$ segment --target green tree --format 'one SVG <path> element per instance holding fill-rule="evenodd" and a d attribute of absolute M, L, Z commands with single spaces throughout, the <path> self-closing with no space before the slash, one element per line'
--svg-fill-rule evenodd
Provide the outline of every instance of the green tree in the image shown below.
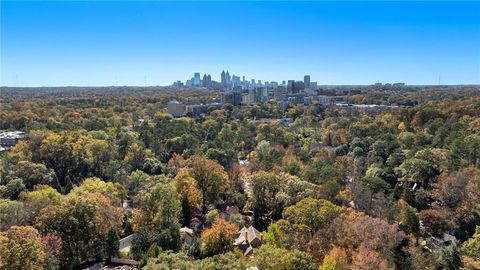
<path fill-rule="evenodd" d="M 312 260 L 311 256 L 304 252 L 296 250 L 293 250 L 295 251 L 290 252 L 286 258 L 284 258 L 285 261 L 287 265 L 287 269 L 290 270 L 316 270 L 317 268 L 316 264 Z"/>
<path fill-rule="evenodd" d="M 441 149 L 425 149 L 419 151 L 411 158 L 405 160 L 400 166 L 396 168 L 396 172 L 401 176 L 400 180 L 402 181 L 419 183 L 424 185 L 428 185 L 433 178 L 437 176 L 447 168 L 445 168 L 446 156 L 445 151 Z"/>
<path fill-rule="evenodd" d="M 182 216 L 182 225 L 187 227 L 191 224 L 190 223 L 192 216 L 192 211 L 190 203 L 187 196 L 185 195 L 183 195 L 181 200 Z"/>
<path fill-rule="evenodd" d="M 454 241 L 452 244 L 436 250 L 434 255 L 436 266 L 437 264 L 437 269 L 441 269 L 452 270 L 459 269 L 462 264 L 461 256 L 460 247 L 457 241 Z"/>
<path fill-rule="evenodd" d="M 55 188 L 59 188 L 57 179 L 55 174 L 53 170 L 49 169 L 43 164 L 34 163 L 27 161 L 21 161 L 16 164 L 12 173 L 12 177 L 22 179 L 25 186 L 28 190 L 32 190 L 35 185 L 41 184 L 50 185 Z"/>
<path fill-rule="evenodd" d="M 200 143 L 198 139 L 192 135 L 190 134 L 182 134 L 184 135 L 167 140 L 166 145 L 167 151 L 171 154 L 175 153 L 182 154 L 186 151 L 190 149 L 192 150 L 197 149 Z"/>
<path fill-rule="evenodd" d="M 22 202 L 5 199 L 0 199 L 0 231 L 5 230 L 14 225 L 19 225 L 23 224 L 27 217 L 27 213 L 25 213 L 24 206 Z"/>
<path fill-rule="evenodd" d="M 271 224 L 270 226 L 269 224 L 267 231 L 263 232 L 262 235 L 265 242 L 270 245 L 279 248 L 283 247 L 285 239 L 284 240 L 285 237 L 280 229 L 277 224 Z"/>
<path fill-rule="evenodd" d="M 25 185 L 24 185 L 22 180 L 18 178 L 16 178 L 11 180 L 5 185 L 0 185 L 0 198 L 13 199 L 18 199 L 19 195 L 21 194 L 21 192 L 25 190 Z"/>
<path fill-rule="evenodd" d="M 387 193 L 390 189 L 390 185 L 382 179 L 380 177 L 370 176 L 366 176 L 362 178 L 362 184 L 372 191 L 374 193 L 382 192 Z"/>
<path fill-rule="evenodd" d="M 152 157 L 153 158 L 146 158 L 143 165 L 142 170 L 143 171 L 148 174 L 152 175 L 156 175 L 161 174 L 161 173 L 166 171 L 166 167 L 161 161 L 157 159 Z"/>
<path fill-rule="evenodd" d="M 208 205 L 215 203 L 219 199 L 222 192 L 225 191 L 228 186 L 228 176 L 223 167 L 215 161 L 206 158 L 201 156 L 194 155 L 185 161 L 185 166 L 190 169 L 190 175 L 195 179 L 197 186 L 201 193 L 202 207 L 203 213 L 206 213 Z"/>
<path fill-rule="evenodd" d="M 132 240 L 131 253 L 133 258 L 137 260 L 141 260 L 146 252 L 148 251 L 151 246 L 157 242 L 159 237 L 159 233 L 155 230 L 151 228 L 145 227 L 141 227 L 143 228 L 138 229 L 135 234 Z"/>
<path fill-rule="evenodd" d="M 270 245 L 262 245 L 259 249 L 254 251 L 254 255 L 252 260 L 252 264 L 260 269 L 269 270 L 286 270 L 286 265 L 283 259 L 289 252 L 285 249 L 281 248 L 277 248 Z"/>
<path fill-rule="evenodd" d="M 181 253 L 174 253 L 170 251 L 160 253 L 157 257 L 148 259 L 147 264 L 141 269 L 150 270 L 166 270 L 175 269 L 182 270 L 199 269 L 198 261 L 194 261 L 184 253 L 180 252 Z"/>
<path fill-rule="evenodd" d="M 119 242 L 120 239 L 115 229 L 111 228 L 109 229 L 106 241 L 105 252 L 108 259 L 110 261 L 111 257 L 118 256 L 120 243 Z"/>
<path fill-rule="evenodd" d="M 159 230 L 158 240 L 157 242 L 160 247 L 164 250 L 169 250 L 178 251 L 181 247 L 181 242 L 180 227 L 179 225 L 176 221 L 175 223 L 171 223 L 167 226 L 158 228 L 156 229 Z"/>
<path fill-rule="evenodd" d="M 110 198 L 114 201 L 119 205 L 125 198 L 125 191 L 122 185 L 115 183 L 109 182 L 105 182 L 100 179 L 96 177 L 86 178 L 79 186 L 73 188 L 73 190 L 69 193 L 80 196 L 86 193 L 100 193 Z"/>
<path fill-rule="evenodd" d="M 400 200 L 399 203 L 399 212 L 397 218 L 400 228 L 406 232 L 407 233 L 417 233 L 419 229 L 419 219 L 418 214 L 415 208 L 412 207 L 402 200 Z"/>
<path fill-rule="evenodd" d="M 144 190 L 137 195 L 134 200 L 140 211 L 134 214 L 134 227 L 139 228 L 144 226 L 166 228 L 170 226 L 170 224 L 177 223 L 181 210 L 180 200 L 179 202 L 175 189 L 169 184 L 157 183 L 156 185 L 147 187 L 149 189 Z"/>
<path fill-rule="evenodd" d="M 258 171 L 249 176 L 248 180 L 251 188 L 251 195 L 246 205 L 254 212 L 254 218 L 253 222 L 255 227 L 261 230 L 265 230 L 269 225 L 276 220 L 280 219 L 284 207 L 294 204 L 303 199 L 308 197 L 317 198 L 329 196 L 322 187 L 299 179 L 298 177 L 290 175 L 286 173 L 281 173 Z"/>
<path fill-rule="evenodd" d="M 277 151 L 272 147 L 271 146 L 269 141 L 261 140 L 263 141 L 260 141 L 255 149 L 256 158 L 257 157 L 262 169 L 269 170 L 273 168 L 273 166 L 280 163 L 282 157 L 278 151 Z"/>
<path fill-rule="evenodd" d="M 23 226 L 13 226 L 6 231 L 0 233 L 0 268 L 7 270 L 19 270 L 24 269 L 39 270 L 44 269 L 44 264 L 45 256 L 43 243 L 42 243 L 37 230 L 29 226 L 21 227 Z"/>
<path fill-rule="evenodd" d="M 327 227 L 336 217 L 342 217 L 344 211 L 341 206 L 337 206 L 326 200 L 319 200 L 311 198 L 306 198 L 295 204 L 284 209 L 283 214 L 283 218 L 288 221 L 292 224 L 302 224 L 308 226 L 312 234 L 318 230 Z"/>
<path fill-rule="evenodd" d="M 476 230 L 474 234 L 471 238 L 464 242 L 461 248 L 462 253 L 463 255 L 471 258 L 477 261 L 480 261 L 480 226 L 476 226 Z"/>
<path fill-rule="evenodd" d="M 455 171 L 464 166 L 468 164 L 468 152 L 467 145 L 463 139 L 464 138 L 457 138 L 452 142 L 450 146 L 450 150 L 448 154 L 449 163 L 449 169 L 453 171 Z"/>
<path fill-rule="evenodd" d="M 213 210 L 209 210 L 205 215 L 205 221 L 207 225 L 212 225 L 214 223 L 216 219 L 220 217 L 220 214 L 218 210 L 216 209 L 211 209 Z"/>
<path fill-rule="evenodd" d="M 25 192 L 21 194 L 21 201 L 23 201 L 25 209 L 28 214 L 28 218 L 29 222 L 33 224 L 36 218 L 40 213 L 41 210 L 49 206 L 54 206 L 60 203 L 62 196 L 58 191 L 49 186 L 43 185 L 36 185 L 34 191 L 30 192 Z"/>
<path fill-rule="evenodd" d="M 254 213 L 254 226 L 263 231 L 271 222 L 275 215 L 274 211 L 278 211 L 281 207 L 277 199 L 276 195 L 281 191 L 277 175 L 275 173 L 260 171 L 253 174 L 249 177 L 252 192 L 252 196 L 250 201 L 251 207 Z"/>
<path fill-rule="evenodd" d="M 225 269 L 238 270 L 242 270 L 247 268 L 247 263 L 245 257 L 243 257 L 237 252 L 227 252 L 229 253 L 215 255 L 215 256 L 205 258 L 200 261 L 198 265 L 198 270 L 203 269 L 208 270 Z"/>
<path fill-rule="evenodd" d="M 337 179 L 338 177 L 338 172 L 335 168 L 335 167 L 329 164 L 323 160 L 316 158 L 311 165 L 311 166 L 306 169 L 303 176 L 304 180 L 305 180 L 312 183 L 318 184 L 322 184 L 328 181 L 328 180 Z"/>

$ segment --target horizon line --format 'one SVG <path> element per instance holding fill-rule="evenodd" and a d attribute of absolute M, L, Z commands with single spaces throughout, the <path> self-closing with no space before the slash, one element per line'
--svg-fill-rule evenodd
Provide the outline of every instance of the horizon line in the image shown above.
<path fill-rule="evenodd" d="M 74 85 L 49 86 L 43 85 L 45 86 L 10 86 L 4 85 L 0 87 L 1 88 L 64 88 L 68 87 L 75 88 L 86 88 L 97 87 L 101 88 L 114 87 L 131 87 L 146 88 L 163 87 L 167 87 L 181 89 L 209 89 L 205 87 L 176 87 L 172 85 L 90 85 L 86 86 Z M 458 83 L 460 84 L 405 84 L 404 87 L 411 86 L 475 86 L 480 87 L 480 84 L 474 84 L 476 83 L 471 84 L 465 83 L 467 84 Z M 319 87 L 324 86 L 375 86 L 375 83 L 371 84 L 326 84 L 316 85 Z M 393 85 L 395 83 L 382 83 L 381 87 L 387 84 Z"/>

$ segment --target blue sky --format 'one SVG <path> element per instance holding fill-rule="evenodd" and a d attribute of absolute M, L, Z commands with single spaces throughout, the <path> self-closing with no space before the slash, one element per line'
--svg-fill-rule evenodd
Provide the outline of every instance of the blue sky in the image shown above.
<path fill-rule="evenodd" d="M 221 2 L 152 2 L 130 2 L 116 1 L 94 2 L 9 2 L 1 1 L 1 85 L 13 86 L 116 85 L 169 85 L 176 80 L 184 80 L 193 76 L 193 72 L 210 73 L 214 79 L 219 80 L 221 69 L 228 70 L 232 73 L 265 81 L 275 80 L 302 79 L 305 73 L 320 84 L 371 84 L 377 82 L 405 82 L 409 84 L 437 84 L 440 76 L 441 84 L 480 84 L 480 2 Z"/>

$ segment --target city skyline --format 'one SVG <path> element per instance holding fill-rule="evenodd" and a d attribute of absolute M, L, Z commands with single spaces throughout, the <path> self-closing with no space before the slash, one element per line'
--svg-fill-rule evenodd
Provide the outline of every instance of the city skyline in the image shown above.
<path fill-rule="evenodd" d="M 292 78 L 300 80 L 308 73 L 321 85 L 369 85 L 378 82 L 404 82 L 411 85 L 426 84 L 480 84 L 480 2 L 453 3 L 449 2 L 260 2 L 8 2 L 2 2 L 1 17 L 1 86 L 77 86 L 170 85 L 173 81 L 182 80 L 196 72 L 211 74 L 214 81 L 220 81 L 219 67 L 225 67 L 249 78 L 279 82 Z"/>

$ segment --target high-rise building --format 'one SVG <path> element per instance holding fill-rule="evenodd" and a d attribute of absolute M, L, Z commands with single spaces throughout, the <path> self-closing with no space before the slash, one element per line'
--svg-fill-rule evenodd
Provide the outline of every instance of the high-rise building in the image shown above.
<path fill-rule="evenodd" d="M 232 74 L 232 79 L 231 83 L 232 87 L 240 86 L 241 83 L 240 78 L 239 76 L 233 75 Z"/>
<path fill-rule="evenodd" d="M 204 74 L 202 81 L 202 85 L 203 87 L 207 87 L 207 86 L 208 80 L 207 82 L 208 78 L 207 80 L 207 74 Z"/>
<path fill-rule="evenodd" d="M 226 84 L 229 85 L 231 84 L 231 77 L 228 70 L 227 69 L 226 76 Z"/>
<path fill-rule="evenodd" d="M 294 87 L 295 81 L 293 80 L 288 80 L 287 87 L 287 93 L 293 93 L 294 89 Z"/>
<path fill-rule="evenodd" d="M 221 77 L 221 84 L 224 86 L 226 86 L 226 75 L 224 70 L 222 70 Z"/>
<path fill-rule="evenodd" d="M 199 72 L 195 72 L 194 74 L 193 83 L 195 87 L 200 86 L 201 84 L 200 74 Z"/>
<path fill-rule="evenodd" d="M 257 102 L 257 100 L 256 89 L 254 88 L 250 89 L 249 90 L 249 102 Z"/>
<path fill-rule="evenodd" d="M 296 81 L 294 85 L 294 93 L 299 93 L 300 91 L 305 89 L 305 85 L 303 81 Z"/>
<path fill-rule="evenodd" d="M 259 88 L 262 90 L 260 90 L 261 92 L 260 97 L 261 95 L 261 101 L 264 102 L 268 100 L 268 91 L 266 87 Z"/>
<path fill-rule="evenodd" d="M 304 84 L 305 88 L 309 88 L 310 86 L 310 75 L 305 75 L 304 78 Z"/>
<path fill-rule="evenodd" d="M 173 83 L 174 88 L 175 87 L 179 87 L 177 88 L 183 87 L 183 83 L 179 80 L 177 80 L 177 81 Z"/>
<path fill-rule="evenodd" d="M 305 89 L 305 86 L 303 81 L 300 81 L 288 80 L 287 88 L 287 92 L 290 94 L 294 93 L 292 94 L 298 93 L 302 90 Z"/>
<path fill-rule="evenodd" d="M 243 93 L 242 96 L 242 103 L 245 104 L 252 102 L 250 99 L 250 93 Z"/>
<path fill-rule="evenodd" d="M 248 98 L 250 102 L 264 102 L 268 100 L 268 91 L 266 87 L 257 87 L 249 89 L 249 98 Z"/>
<path fill-rule="evenodd" d="M 225 92 L 227 93 L 223 93 L 221 99 L 222 97 L 222 103 L 229 103 L 235 106 L 236 106 L 240 105 L 242 101 L 242 97 L 240 92 Z"/>
<path fill-rule="evenodd" d="M 278 101 L 283 101 L 285 98 L 285 89 L 280 88 L 276 88 L 275 90 L 274 88 L 274 99 Z"/>
<path fill-rule="evenodd" d="M 212 81 L 211 76 L 212 75 L 208 74 L 207 79 L 207 87 L 212 87 Z"/>

